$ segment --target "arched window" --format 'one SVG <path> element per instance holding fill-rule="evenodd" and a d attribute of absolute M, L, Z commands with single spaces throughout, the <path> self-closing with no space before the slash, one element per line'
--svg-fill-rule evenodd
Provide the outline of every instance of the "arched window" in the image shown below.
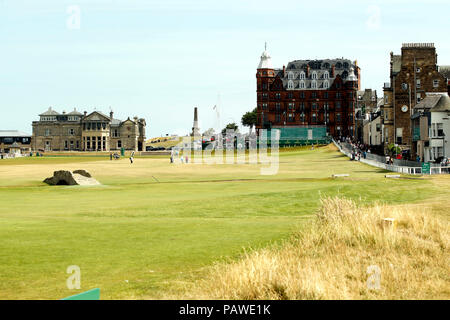
<path fill-rule="evenodd" d="M 301 79 L 299 80 L 304 80 L 305 78 L 305 73 L 303 70 L 300 74 L 299 78 Z"/>
<path fill-rule="evenodd" d="M 287 89 L 294 89 L 294 82 L 291 80 L 289 80 L 287 85 Z"/>
<path fill-rule="evenodd" d="M 323 67 L 325 68 L 329 68 L 330 66 L 330 64 L 328 63 L 324 63 Z"/>
<path fill-rule="evenodd" d="M 328 89 L 329 87 L 329 82 L 328 81 L 324 81 L 323 84 L 323 88 Z"/>
<path fill-rule="evenodd" d="M 346 71 L 345 70 L 342 74 L 342 78 L 345 79 L 348 77 L 348 72 Z"/>
<path fill-rule="evenodd" d="M 290 80 L 294 79 L 294 75 L 293 72 L 289 72 L 288 75 L 288 79 Z"/>
<path fill-rule="evenodd" d="M 317 72 L 313 71 L 315 72 L 312 72 L 312 79 L 315 79 L 313 80 L 317 79 Z"/>
<path fill-rule="evenodd" d="M 343 65 L 343 67 L 347 69 L 349 66 L 350 65 L 346 62 L 344 62 Z"/>
<path fill-rule="evenodd" d="M 338 62 L 336 64 L 336 68 L 342 68 L 342 63 Z"/>
<path fill-rule="evenodd" d="M 301 79 L 300 83 L 299 87 L 300 85 L 300 89 L 305 89 L 305 82 L 306 81 L 302 80 Z"/>
<path fill-rule="evenodd" d="M 313 80 L 312 80 L 311 84 L 311 88 L 314 89 L 318 88 L 317 87 L 317 81 Z"/>
<path fill-rule="evenodd" d="M 329 73 L 330 72 L 326 71 L 324 73 L 324 79 L 329 79 Z"/>

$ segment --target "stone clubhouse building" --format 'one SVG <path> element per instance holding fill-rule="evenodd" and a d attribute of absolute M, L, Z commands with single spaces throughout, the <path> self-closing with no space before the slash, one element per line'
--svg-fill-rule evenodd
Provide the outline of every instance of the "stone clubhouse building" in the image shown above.
<path fill-rule="evenodd" d="M 32 150 L 37 151 L 117 151 L 122 149 L 136 151 L 145 151 L 145 131 L 146 123 L 145 119 L 136 117 L 122 121 L 113 117 L 113 112 L 108 116 L 98 111 L 80 113 L 75 109 L 69 113 L 64 112 L 59 113 L 50 107 L 47 111 L 39 115 L 39 121 L 33 121 L 32 126 L 33 130 L 32 137 Z"/>

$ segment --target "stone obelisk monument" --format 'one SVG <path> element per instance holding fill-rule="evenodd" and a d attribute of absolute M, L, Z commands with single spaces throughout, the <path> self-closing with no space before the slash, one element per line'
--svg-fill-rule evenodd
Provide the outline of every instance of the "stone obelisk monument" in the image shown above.
<path fill-rule="evenodd" d="M 194 118 L 192 130 L 191 136 L 200 136 L 200 133 L 198 125 L 198 118 L 197 107 L 195 107 L 194 110 Z"/>

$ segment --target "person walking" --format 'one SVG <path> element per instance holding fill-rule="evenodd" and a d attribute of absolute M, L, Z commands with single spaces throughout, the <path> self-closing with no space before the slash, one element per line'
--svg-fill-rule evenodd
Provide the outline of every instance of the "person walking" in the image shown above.
<path fill-rule="evenodd" d="M 112 161 L 113 155 L 112 157 L 112 153 L 110 153 L 110 161 Z"/>

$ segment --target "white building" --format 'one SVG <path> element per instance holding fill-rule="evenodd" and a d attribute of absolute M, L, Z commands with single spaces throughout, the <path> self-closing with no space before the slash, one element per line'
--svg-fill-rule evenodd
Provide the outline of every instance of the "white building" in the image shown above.
<path fill-rule="evenodd" d="M 447 93 L 441 93 L 437 94 L 430 94 L 414 107 L 414 115 L 412 116 L 413 128 L 413 141 L 416 146 L 416 153 L 423 161 L 428 162 L 436 161 L 443 157 L 450 157 L 450 99 Z"/>

